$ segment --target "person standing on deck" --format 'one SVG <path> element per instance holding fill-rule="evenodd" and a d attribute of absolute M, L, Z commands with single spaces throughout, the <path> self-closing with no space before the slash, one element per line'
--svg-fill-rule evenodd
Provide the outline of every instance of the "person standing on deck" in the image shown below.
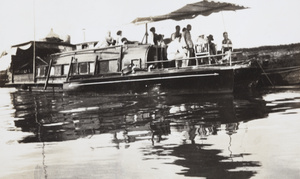
<path fill-rule="evenodd" d="M 209 34 L 211 35 L 207 36 L 207 39 L 209 51 L 209 55 L 213 55 L 212 56 L 217 54 L 216 45 L 216 44 L 211 41 L 214 41 L 213 35 Z M 215 57 L 210 57 L 210 60 L 215 63 L 217 63 L 217 61 Z"/>
<path fill-rule="evenodd" d="M 211 41 L 214 41 L 213 35 L 209 34 L 211 35 L 207 36 L 207 40 L 209 49 L 209 54 L 212 55 L 216 55 L 217 51 L 216 50 L 216 45 Z"/>
<path fill-rule="evenodd" d="M 222 54 L 226 54 L 225 55 L 222 59 L 222 60 L 219 61 L 222 63 L 227 61 L 231 61 L 232 44 L 232 42 L 228 37 L 228 33 L 226 32 L 224 32 L 223 35 L 224 38 L 222 42 Z"/>
<path fill-rule="evenodd" d="M 199 36 L 196 41 L 195 45 L 195 49 L 197 53 L 202 52 L 207 52 L 207 39 L 206 39 L 204 34 L 203 34 Z"/>
<path fill-rule="evenodd" d="M 151 27 L 150 30 L 149 39 L 149 43 L 153 45 L 158 45 L 158 34 L 157 36 L 155 27 Z"/>
<path fill-rule="evenodd" d="M 175 63 L 176 68 L 178 68 L 182 66 L 182 60 L 180 60 L 186 58 L 186 52 L 183 50 L 187 50 L 182 48 L 182 44 L 180 42 L 180 37 L 175 38 L 168 46 L 167 51 L 167 56 L 168 60 L 176 60 Z"/>
<path fill-rule="evenodd" d="M 191 35 L 190 30 L 191 32 L 192 27 L 189 23 L 186 28 L 186 30 L 183 34 L 183 43 L 185 43 L 185 46 L 188 52 L 187 51 L 187 55 L 188 57 L 192 57 L 196 56 L 194 54 L 194 46 Z M 192 61 L 190 60 L 184 60 L 186 61 L 182 63 L 185 64 L 182 66 L 188 66 L 189 63 L 190 65 Z"/>
<path fill-rule="evenodd" d="M 176 39 L 175 38 L 179 37 L 180 38 L 181 38 L 180 27 L 178 24 L 175 28 L 177 30 L 175 32 L 171 34 L 171 39 L 172 41 Z"/>
<path fill-rule="evenodd" d="M 226 32 L 224 32 L 223 35 L 224 38 L 222 42 L 222 54 L 228 51 L 232 51 L 232 42 L 228 37 L 228 33 Z"/>
<path fill-rule="evenodd" d="M 116 39 L 116 45 L 122 45 L 123 44 L 121 40 L 123 37 L 122 36 L 122 32 L 120 29 L 118 32 L 117 30 L 116 36 L 117 34 Z"/>

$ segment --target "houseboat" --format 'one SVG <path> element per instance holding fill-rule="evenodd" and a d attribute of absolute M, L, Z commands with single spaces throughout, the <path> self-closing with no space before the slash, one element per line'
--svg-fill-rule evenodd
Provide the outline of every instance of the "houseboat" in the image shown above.
<path fill-rule="evenodd" d="M 172 61 L 164 59 L 163 52 L 165 50 L 163 47 L 146 44 L 129 44 L 127 45 L 115 46 L 103 48 L 91 49 L 86 49 L 56 54 L 52 55 L 52 64 L 51 68 L 54 72 L 52 76 L 65 77 L 63 85 L 63 90 L 93 90 L 107 92 L 114 91 L 118 93 L 126 93 L 161 92 L 175 93 L 179 92 L 198 93 L 225 93 L 232 92 L 234 83 L 233 74 L 233 68 L 224 66 L 192 66 L 177 68 L 173 65 Z M 49 79 L 50 77 L 45 74 L 40 74 Z M 48 81 L 54 82 L 53 77 Z"/>
<path fill-rule="evenodd" d="M 74 46 L 72 45 L 53 44 L 49 42 L 35 42 L 36 48 L 36 55 L 35 68 L 33 68 L 32 54 L 33 42 L 27 42 L 29 43 L 12 46 L 18 48 L 15 56 L 12 56 L 12 65 L 10 77 L 10 82 L 6 85 L 16 87 L 25 90 L 63 90 L 67 91 L 74 90 L 93 90 L 107 92 L 114 91 L 118 93 L 139 93 L 155 91 L 160 92 L 166 91 L 175 93 L 180 92 L 207 93 L 227 93 L 233 91 L 234 79 L 234 69 L 229 66 L 205 66 L 197 65 L 178 68 L 172 65 L 172 61 L 164 59 L 163 52 L 165 48 L 158 46 L 147 44 L 132 44 L 115 46 L 111 46 L 103 48 L 91 48 L 95 43 L 85 43 Z M 20 47 L 25 45 L 31 46 L 24 51 Z M 46 45 L 45 51 L 41 50 L 43 45 Z M 65 52 L 55 53 L 52 52 L 62 50 Z M 76 47 L 77 46 L 77 50 L 71 50 Z M 49 46 L 54 45 L 53 49 Z M 28 58 L 29 60 L 22 60 Z"/>
<path fill-rule="evenodd" d="M 10 83 L 8 85 L 30 90 L 37 89 L 42 90 L 85 91 L 92 90 L 106 93 L 108 92 L 129 94 L 152 93 L 164 94 L 167 93 L 175 94 L 180 93 L 230 93 L 234 91 L 234 86 L 238 86 L 236 82 L 241 81 L 247 83 L 241 86 L 247 86 L 254 81 L 254 77 L 257 72 L 252 70 L 248 63 L 239 64 L 231 59 L 231 55 L 226 62 L 221 64 L 215 63 L 211 63 L 211 58 L 223 58 L 229 54 L 222 54 L 212 55 L 208 53 L 200 56 L 182 59 L 180 60 L 192 60 L 196 62 L 192 65 L 181 67 L 175 67 L 175 63 L 176 59 L 166 59 L 167 47 L 148 44 L 147 39 L 145 43 L 136 43 L 120 45 L 115 45 L 101 48 L 97 48 L 96 42 L 88 42 L 75 45 L 58 43 L 49 45 L 50 42 L 31 42 L 14 46 L 12 48 L 18 48 L 16 55 L 12 56 L 11 75 Z M 186 10 L 191 9 L 182 14 L 181 18 L 172 11 L 174 18 L 170 16 L 157 17 L 151 17 L 151 21 L 165 20 L 169 18 L 177 20 L 188 18 L 193 14 L 193 18 L 203 12 L 203 8 L 210 8 L 205 10 L 205 15 L 222 10 L 233 10 L 242 9 L 243 7 L 227 3 L 218 3 L 203 1 L 181 8 Z M 147 18 L 137 18 L 133 23 L 139 23 L 148 19 Z M 25 53 L 21 47 L 29 45 Z M 46 44 L 49 46 L 44 50 L 40 46 Z M 146 28 L 146 38 L 148 33 Z"/>

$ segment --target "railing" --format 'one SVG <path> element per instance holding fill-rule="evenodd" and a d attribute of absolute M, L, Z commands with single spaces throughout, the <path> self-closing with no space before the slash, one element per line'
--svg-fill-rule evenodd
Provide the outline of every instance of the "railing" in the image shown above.
<path fill-rule="evenodd" d="M 14 74 L 14 82 L 12 83 L 33 83 L 33 77 L 32 73 L 27 73 L 29 74 Z"/>
<path fill-rule="evenodd" d="M 196 56 L 198 55 L 197 53 L 195 57 L 191 57 L 180 59 L 168 59 L 164 60 L 150 61 L 145 63 L 147 64 L 164 63 L 169 63 L 173 61 L 193 60 L 196 60 L 196 65 L 194 66 L 210 66 L 219 64 L 233 66 L 231 65 L 236 64 L 241 62 L 243 61 L 232 61 L 231 56 L 233 54 L 237 54 L 242 52 L 231 52 L 231 54 L 226 54 L 206 55 L 202 55 L 206 53 L 199 53 L 203 56 Z M 224 57 L 229 55 L 228 62 L 223 63 L 219 63 L 211 64 L 210 62 L 212 58 L 219 57 Z M 199 60 L 201 60 L 202 59 L 208 59 L 209 62 L 206 64 L 199 65 Z"/>
<path fill-rule="evenodd" d="M 152 64 L 155 65 L 159 68 L 164 68 L 164 64 L 171 62 L 181 61 L 196 60 L 196 64 L 194 65 L 187 65 L 190 66 L 207 66 L 226 65 L 230 66 L 238 64 L 245 64 L 249 62 L 250 60 L 246 61 L 248 62 L 242 61 L 232 61 L 232 55 L 236 54 L 240 54 L 243 52 L 239 51 L 236 52 L 228 51 L 225 53 L 218 54 L 214 55 L 209 54 L 209 46 L 207 50 L 199 52 L 195 52 L 195 57 L 192 57 L 180 59 L 163 59 L 162 49 L 166 49 L 164 47 L 157 45 L 152 45 L 155 49 L 155 53 L 154 60 L 148 61 L 144 63 L 148 64 Z M 201 60 L 207 60 L 208 64 L 203 64 L 203 61 L 200 65 L 199 62 Z M 157 49 L 161 49 L 161 53 L 157 53 L 160 51 Z M 215 63 L 212 63 L 213 59 Z M 162 64 L 159 67 L 158 64 Z M 217 57 L 222 57 L 220 58 Z"/>
<path fill-rule="evenodd" d="M 51 55 L 52 56 L 56 56 L 60 55 L 62 56 L 75 55 L 83 53 L 89 54 L 87 53 L 94 53 L 98 51 L 102 51 L 100 52 L 104 53 L 106 52 L 102 50 L 117 48 L 119 47 L 120 48 L 124 47 L 121 45 L 115 45 L 117 46 L 112 46 L 100 48 L 85 49 L 73 51 L 60 53 L 56 53 Z M 112 53 L 114 52 L 110 52 L 108 53 Z M 119 53 L 115 53 L 113 54 L 117 54 Z"/>

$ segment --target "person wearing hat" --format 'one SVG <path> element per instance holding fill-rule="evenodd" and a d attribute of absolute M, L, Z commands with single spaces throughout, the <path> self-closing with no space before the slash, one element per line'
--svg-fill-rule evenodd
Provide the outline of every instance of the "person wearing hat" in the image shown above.
<path fill-rule="evenodd" d="M 224 32 L 223 35 L 224 38 L 222 42 L 222 54 L 228 51 L 232 51 L 232 42 L 228 37 L 228 33 L 226 32 Z"/>
<path fill-rule="evenodd" d="M 200 35 L 199 35 L 197 39 L 195 44 L 195 48 L 197 53 L 202 52 L 207 52 L 207 39 L 206 39 L 204 34 Z"/>
<path fill-rule="evenodd" d="M 207 38 L 208 42 L 209 52 L 210 55 L 216 55 L 216 47 L 214 43 L 212 41 L 214 40 L 213 35 L 210 34 Z"/>

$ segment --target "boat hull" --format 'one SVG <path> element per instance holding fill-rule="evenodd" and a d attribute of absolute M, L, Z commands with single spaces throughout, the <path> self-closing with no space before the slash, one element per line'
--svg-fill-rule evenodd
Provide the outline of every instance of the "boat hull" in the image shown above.
<path fill-rule="evenodd" d="M 234 71 L 234 89 L 237 90 L 254 87 L 256 87 L 261 76 L 261 69 L 256 67 L 243 67 L 239 68 L 236 68 Z"/>
<path fill-rule="evenodd" d="M 189 70 L 184 70 L 174 69 L 174 70 L 138 73 L 127 75 L 122 76 L 105 78 L 101 77 L 93 77 L 81 79 L 72 79 L 69 81 L 64 83 L 63 86 L 64 91 L 72 91 L 76 90 L 85 91 L 91 91 L 89 90 L 100 92 L 107 93 L 140 94 L 161 94 L 206 93 L 231 93 L 233 90 L 234 78 L 232 69 L 225 69 L 197 70 L 193 69 Z"/>
<path fill-rule="evenodd" d="M 0 87 L 6 86 L 5 85 L 7 82 L 8 84 L 8 76 L 6 71 L 0 71 Z"/>
<path fill-rule="evenodd" d="M 300 67 L 298 66 L 294 67 L 277 68 L 271 69 L 265 69 L 260 78 L 259 82 L 259 86 L 263 87 L 268 86 L 282 86 L 295 85 L 299 85 L 300 83 Z"/>

